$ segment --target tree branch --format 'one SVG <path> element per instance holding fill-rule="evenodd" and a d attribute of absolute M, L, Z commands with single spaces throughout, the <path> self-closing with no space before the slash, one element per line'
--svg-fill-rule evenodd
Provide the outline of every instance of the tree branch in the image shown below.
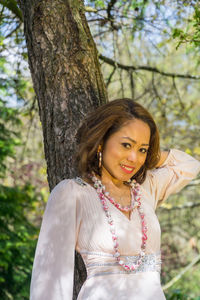
<path fill-rule="evenodd" d="M 3 6 L 8 8 L 22 23 L 23 20 L 22 13 L 20 9 L 19 9 L 17 5 L 17 1 L 15 0 L 0 0 L 0 4 L 4 5 Z"/>
<path fill-rule="evenodd" d="M 162 207 L 161 205 L 160 210 L 170 211 L 173 210 L 191 209 L 192 208 L 199 207 L 200 205 L 200 203 L 189 203 L 185 205 L 184 205 L 169 207 L 170 208 L 166 207 Z"/>
<path fill-rule="evenodd" d="M 114 74 L 116 70 L 116 67 L 114 67 L 108 78 L 107 82 L 106 83 L 106 84 L 107 89 L 109 85 Z"/>
<path fill-rule="evenodd" d="M 110 22 L 111 26 L 113 30 L 118 29 L 118 28 L 119 27 L 115 26 L 113 17 L 111 13 L 112 8 L 113 8 L 117 1 L 118 0 L 112 0 L 108 3 L 107 10 L 107 15 L 108 19 Z"/>
<path fill-rule="evenodd" d="M 197 263 L 200 261 L 200 254 L 196 256 L 189 265 L 188 265 L 176 276 L 166 284 L 163 286 L 163 290 L 167 290 L 170 287 L 177 281 L 190 269 Z"/>
<path fill-rule="evenodd" d="M 92 7 L 88 6 L 84 6 L 85 13 L 86 12 L 92 12 L 97 13 L 98 11 L 98 10 Z"/>
<path fill-rule="evenodd" d="M 20 28 L 21 24 L 22 23 L 18 23 L 18 24 L 9 34 L 5 36 L 5 39 L 10 37 Z"/>
<path fill-rule="evenodd" d="M 98 57 L 106 63 L 113 66 L 117 66 L 117 67 L 127 71 L 140 71 L 140 70 L 157 73 L 163 76 L 174 78 L 180 78 L 187 79 L 200 80 L 200 76 L 193 75 L 187 74 L 182 74 L 166 72 L 162 71 L 155 67 L 145 66 L 135 66 L 125 65 L 115 61 L 101 54 Z"/>
<path fill-rule="evenodd" d="M 182 111 L 183 109 L 184 111 L 185 107 L 183 103 L 178 89 L 176 85 L 175 79 L 173 76 L 172 80 L 173 82 L 173 86 L 176 92 Z"/>
<path fill-rule="evenodd" d="M 115 4 L 116 4 L 117 0 L 111 0 L 108 5 L 107 8 L 107 14 L 109 19 L 112 19 L 111 11 Z"/>
<path fill-rule="evenodd" d="M 155 83 L 154 72 L 152 74 L 152 85 L 154 93 L 157 99 L 161 102 L 162 102 L 162 100 L 157 90 Z"/>
<path fill-rule="evenodd" d="M 129 72 L 130 81 L 131 91 L 131 98 L 134 99 L 135 97 L 135 85 L 133 76 L 133 72 Z"/>

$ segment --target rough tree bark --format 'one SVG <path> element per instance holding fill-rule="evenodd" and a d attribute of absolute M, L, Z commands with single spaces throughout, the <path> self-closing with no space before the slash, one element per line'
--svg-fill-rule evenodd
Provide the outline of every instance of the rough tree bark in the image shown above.
<path fill-rule="evenodd" d="M 74 137 L 81 120 L 92 108 L 101 105 L 107 101 L 107 97 L 98 59 L 97 50 L 89 29 L 84 13 L 84 5 L 82 0 L 18 0 L 23 14 L 24 24 L 24 28 L 28 51 L 29 64 L 32 76 L 33 82 L 39 105 L 39 112 L 43 130 L 45 155 L 47 163 L 47 171 L 50 190 L 60 181 L 65 178 L 71 178 L 76 175 L 72 163 L 72 158 L 75 147 Z M 74 294 L 74 300 L 80 288 L 81 282 L 85 277 L 85 271 L 80 256 L 76 255 L 75 285 Z"/>

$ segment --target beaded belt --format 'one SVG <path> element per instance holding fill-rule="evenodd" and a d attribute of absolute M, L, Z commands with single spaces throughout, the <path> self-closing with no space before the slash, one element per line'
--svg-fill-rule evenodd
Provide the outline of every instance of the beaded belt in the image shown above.
<path fill-rule="evenodd" d="M 134 274 L 142 272 L 160 272 L 161 270 L 161 258 L 160 253 L 146 254 L 143 259 L 142 263 L 137 270 L 131 271 L 125 271 L 116 261 L 115 257 L 111 254 L 106 253 L 102 252 L 95 252 L 85 251 L 81 250 L 80 253 L 85 263 L 85 264 L 87 271 L 87 278 L 94 277 L 92 276 L 97 276 L 113 274 Z M 131 264 L 136 263 L 139 257 L 140 256 L 125 256 L 121 255 L 121 257 L 126 263 L 127 264 Z"/>

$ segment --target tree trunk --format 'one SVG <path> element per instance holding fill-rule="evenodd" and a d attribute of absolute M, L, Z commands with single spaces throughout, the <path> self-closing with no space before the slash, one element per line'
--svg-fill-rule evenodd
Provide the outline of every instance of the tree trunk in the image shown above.
<path fill-rule="evenodd" d="M 100 105 L 107 101 L 107 97 L 98 59 L 97 50 L 89 29 L 84 13 L 84 6 L 82 0 L 42 0 L 38 1 L 30 0 L 20 0 L 19 3 L 23 13 L 25 34 L 28 51 L 29 63 L 35 91 L 38 99 L 40 116 L 42 124 L 44 140 L 45 155 L 47 163 L 47 171 L 50 190 L 60 181 L 65 178 L 71 178 L 75 176 L 76 172 L 72 164 L 72 158 L 75 148 L 75 143 L 74 138 L 81 120 L 91 109 Z M 80 280 L 85 279 L 85 270 L 80 257 L 76 255 L 75 285 L 74 294 L 75 300 L 80 287 Z"/>

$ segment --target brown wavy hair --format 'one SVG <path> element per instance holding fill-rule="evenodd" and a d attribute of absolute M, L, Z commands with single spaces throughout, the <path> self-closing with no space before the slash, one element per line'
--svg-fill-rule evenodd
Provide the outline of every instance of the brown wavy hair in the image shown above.
<path fill-rule="evenodd" d="M 76 138 L 77 140 L 77 152 L 75 156 L 75 162 L 80 176 L 84 178 L 88 178 L 88 174 L 92 172 L 92 171 L 101 176 L 101 171 L 98 165 L 98 147 L 101 145 L 103 147 L 110 136 L 120 129 L 127 121 L 137 119 L 141 120 L 150 126 L 150 141 L 146 159 L 144 164 L 136 174 L 132 178 L 141 184 L 145 179 L 147 170 L 155 167 L 159 160 L 160 156 L 159 133 L 156 125 L 150 113 L 141 105 L 131 99 L 124 98 L 122 99 L 117 99 L 110 102 L 99 107 L 92 112 L 85 118 L 77 132 Z"/>

